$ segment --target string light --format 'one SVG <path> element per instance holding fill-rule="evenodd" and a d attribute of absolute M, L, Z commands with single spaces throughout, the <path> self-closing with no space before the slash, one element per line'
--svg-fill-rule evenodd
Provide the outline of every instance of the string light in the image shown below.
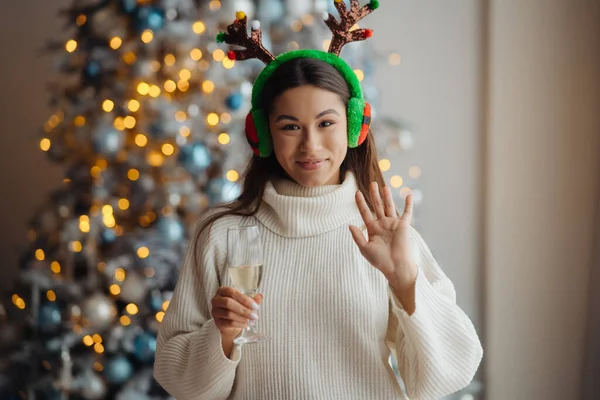
<path fill-rule="evenodd" d="M 146 83 L 144 82 L 142 82 L 138 84 L 137 89 L 138 93 L 142 95 L 146 95 L 148 94 L 150 90 L 150 86 Z"/>
<path fill-rule="evenodd" d="M 156 315 L 156 319 L 159 323 L 162 322 L 165 314 L 163 311 L 158 311 Z"/>
<path fill-rule="evenodd" d="M 87 19 L 87 17 L 83 14 L 82 14 L 78 16 L 76 20 L 76 24 L 80 27 L 84 25 L 86 23 Z"/>
<path fill-rule="evenodd" d="M 140 133 L 136 135 L 134 139 L 135 144 L 140 147 L 144 147 L 146 146 L 148 142 L 148 138 L 143 134 Z"/>
<path fill-rule="evenodd" d="M 94 345 L 94 341 L 92 337 L 93 336 L 87 335 L 85 336 L 84 336 L 82 340 L 84 344 L 85 345 L 89 347 L 93 345 Z"/>
<path fill-rule="evenodd" d="M 46 138 L 43 138 L 40 142 L 40 149 L 45 152 L 49 150 L 51 146 L 51 142 L 50 139 Z"/>
<path fill-rule="evenodd" d="M 232 60 L 228 58 L 224 58 L 226 59 L 223 59 L 222 63 L 225 69 L 232 69 L 235 65 L 235 60 Z"/>
<path fill-rule="evenodd" d="M 122 282 L 124 281 L 126 277 L 126 273 L 124 269 L 120 268 L 117 268 L 114 273 L 115 280 Z"/>
<path fill-rule="evenodd" d="M 314 22 L 314 18 L 311 14 L 307 14 L 302 17 L 302 23 L 309 26 L 313 24 Z"/>
<path fill-rule="evenodd" d="M 212 54 L 215 61 L 220 62 L 225 58 L 225 54 L 223 50 L 219 49 L 215 49 Z"/>
<path fill-rule="evenodd" d="M 205 80 L 202 84 L 202 90 L 206 93 L 212 93 L 215 87 L 215 85 L 212 81 L 208 80 Z"/>
<path fill-rule="evenodd" d="M 221 133 L 218 137 L 218 142 L 223 145 L 225 145 L 229 144 L 230 140 L 230 138 L 228 134 L 226 133 Z"/>
<path fill-rule="evenodd" d="M 119 198 L 118 205 L 119 209 L 123 210 L 124 211 L 128 209 L 130 205 L 130 204 L 129 200 L 125 198 L 121 198 L 120 200 Z"/>
<path fill-rule="evenodd" d="M 198 61 L 202 58 L 203 54 L 201 50 L 197 48 L 196 48 L 192 50 L 191 49 L 190 56 L 194 61 Z"/>
<path fill-rule="evenodd" d="M 123 40 L 119 37 L 115 36 L 117 37 L 113 37 L 110 41 L 110 47 L 114 50 L 116 50 L 120 48 L 123 42 Z"/>
<path fill-rule="evenodd" d="M 81 116 L 77 116 L 74 120 L 74 125 L 77 127 L 81 127 L 85 126 L 86 121 L 85 117 Z"/>
<path fill-rule="evenodd" d="M 176 62 L 176 57 L 172 54 L 167 54 L 164 59 L 164 61 L 165 65 L 169 66 L 173 66 Z"/>
<path fill-rule="evenodd" d="M 193 25 L 192 27 L 194 32 L 199 35 L 205 32 L 206 28 L 204 23 L 201 21 L 196 21 Z"/>
<path fill-rule="evenodd" d="M 131 65 L 135 63 L 137 59 L 137 57 L 134 52 L 130 52 L 132 51 L 128 52 L 123 55 L 123 59 L 126 64 Z"/>
<path fill-rule="evenodd" d="M 410 177 L 415 179 L 420 177 L 421 175 L 421 169 L 417 166 L 411 166 L 409 170 L 409 175 Z"/>
<path fill-rule="evenodd" d="M 191 72 L 187 69 L 182 69 L 179 73 L 179 75 L 180 79 L 185 80 L 190 80 L 191 76 Z"/>
<path fill-rule="evenodd" d="M 355 69 L 354 72 L 356 75 L 359 81 L 363 81 L 364 77 L 364 72 L 360 69 Z"/>
<path fill-rule="evenodd" d="M 209 3 L 209 7 L 211 11 L 215 11 L 220 9 L 221 7 L 221 2 L 218 0 L 213 0 Z"/>
<path fill-rule="evenodd" d="M 153 166 L 154 167 L 158 167 L 162 166 L 164 162 L 164 158 L 160 151 L 154 150 L 152 150 L 152 151 L 148 153 L 146 158 L 149 165 Z"/>
<path fill-rule="evenodd" d="M 168 308 L 170 304 L 170 302 L 171 301 L 168 300 L 164 301 L 161 307 L 161 308 L 163 311 L 167 311 Z"/>
<path fill-rule="evenodd" d="M 219 122 L 219 116 L 215 113 L 209 113 L 207 117 L 207 123 L 212 126 L 216 126 Z"/>
<path fill-rule="evenodd" d="M 126 311 L 130 314 L 132 315 L 136 315 L 139 311 L 138 307 L 134 304 L 133 303 L 129 303 L 126 307 Z"/>
<path fill-rule="evenodd" d="M 140 175 L 138 170 L 133 168 L 129 170 L 127 175 L 130 180 L 132 181 L 136 181 L 138 180 Z"/>
<path fill-rule="evenodd" d="M 173 145 L 169 143 L 164 143 L 161 149 L 164 155 L 169 156 L 173 154 L 175 150 Z"/>
<path fill-rule="evenodd" d="M 79 225 L 80 229 L 83 233 L 87 233 L 90 232 L 90 224 L 89 217 L 84 215 L 82 215 L 81 217 L 80 215 L 80 220 Z M 92 167 L 94 168 L 98 168 L 99 171 L 99 167 Z"/>
<path fill-rule="evenodd" d="M 121 292 L 121 289 L 119 285 L 115 284 L 112 284 L 109 289 L 110 293 L 116 296 L 117 294 L 118 296 Z"/>
<path fill-rule="evenodd" d="M 132 112 L 137 112 L 140 108 L 140 102 L 134 99 L 130 99 L 128 103 L 128 109 Z"/>
<path fill-rule="evenodd" d="M 237 171 L 233 170 L 231 170 L 226 173 L 226 178 L 231 182 L 235 182 L 239 179 L 239 175 Z"/>
<path fill-rule="evenodd" d="M 125 125 L 124 118 L 122 117 L 116 117 L 114 121 L 113 126 L 118 130 L 122 131 L 125 129 Z"/>
<path fill-rule="evenodd" d="M 297 20 L 293 20 L 290 25 L 290 29 L 294 32 L 298 32 L 302 30 L 302 22 Z"/>
<path fill-rule="evenodd" d="M 401 62 L 401 58 L 400 54 L 396 53 L 391 53 L 388 59 L 389 64 L 392 65 L 399 65 Z"/>
<path fill-rule="evenodd" d="M 131 324 L 131 320 L 128 316 L 124 315 L 120 317 L 120 323 L 124 326 L 129 326 Z"/>
<path fill-rule="evenodd" d="M 74 40 L 70 39 L 72 40 L 67 41 L 65 48 L 67 52 L 72 53 L 77 49 L 78 43 Z"/>
<path fill-rule="evenodd" d="M 379 167 L 383 172 L 387 171 L 391 168 L 391 164 L 390 160 L 387 159 L 383 159 L 379 161 Z"/>
<path fill-rule="evenodd" d="M 159 97 L 162 91 L 161 91 L 160 87 L 156 85 L 153 85 L 150 87 L 149 94 L 151 97 L 155 98 Z"/>
<path fill-rule="evenodd" d="M 231 122 L 232 118 L 230 114 L 228 113 L 222 113 L 220 118 L 222 123 L 227 124 L 229 124 Z"/>
<path fill-rule="evenodd" d="M 174 92 L 177 88 L 177 84 L 172 80 L 167 80 L 164 85 L 165 90 L 170 93 Z"/>
<path fill-rule="evenodd" d="M 186 92 L 189 89 L 190 85 L 189 81 L 184 80 L 180 80 L 177 84 L 178 89 L 182 92 Z"/>
<path fill-rule="evenodd" d="M 175 115 L 175 117 L 176 121 L 181 123 L 187 120 L 187 114 L 183 111 L 177 111 Z"/>
<path fill-rule="evenodd" d="M 52 302 L 56 301 L 56 295 L 54 291 L 52 290 L 48 290 L 46 294 L 47 298 L 50 302 Z"/>
<path fill-rule="evenodd" d="M 60 274 L 61 270 L 61 267 L 59 262 L 55 261 L 53 261 L 50 266 L 51 270 L 54 274 Z"/>
<path fill-rule="evenodd" d="M 95 343 L 102 343 L 103 341 L 102 337 L 98 334 L 94 334 L 92 337 Z"/>
<path fill-rule="evenodd" d="M 98 372 L 102 372 L 104 368 L 102 364 L 100 362 L 96 361 L 93 365 L 94 369 Z"/>
<path fill-rule="evenodd" d="M 180 135 L 184 137 L 188 137 L 191 133 L 191 129 L 187 126 L 181 126 L 179 130 Z"/>
<path fill-rule="evenodd" d="M 102 108 L 105 112 L 109 112 L 113 111 L 114 107 L 114 103 L 112 100 L 108 99 L 106 99 L 102 104 Z"/>
<path fill-rule="evenodd" d="M 124 126 L 128 129 L 133 129 L 135 126 L 137 121 L 136 120 L 133 116 L 128 116 L 124 118 Z"/>
<path fill-rule="evenodd" d="M 146 30 L 142 33 L 141 37 L 142 41 L 147 44 L 151 42 L 153 40 L 154 36 L 153 32 L 150 30 Z"/>
<path fill-rule="evenodd" d="M 391 177 L 390 182 L 393 188 L 400 188 L 403 184 L 403 179 L 401 176 L 395 175 Z"/>
<path fill-rule="evenodd" d="M 97 342 L 94 346 L 94 351 L 95 349 L 96 353 L 101 354 L 104 352 L 104 346 L 102 344 L 98 343 Z"/>
<path fill-rule="evenodd" d="M 75 252 L 81 252 L 83 247 L 81 242 L 79 241 L 73 241 L 71 244 L 71 249 Z"/>

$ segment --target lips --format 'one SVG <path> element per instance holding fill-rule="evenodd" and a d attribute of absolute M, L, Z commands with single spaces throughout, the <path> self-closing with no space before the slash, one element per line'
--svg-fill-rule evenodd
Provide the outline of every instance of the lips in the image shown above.
<path fill-rule="evenodd" d="M 302 168 L 306 170 L 315 170 L 320 168 L 327 160 L 328 159 L 308 159 L 310 160 L 305 160 L 297 161 L 297 164 Z"/>

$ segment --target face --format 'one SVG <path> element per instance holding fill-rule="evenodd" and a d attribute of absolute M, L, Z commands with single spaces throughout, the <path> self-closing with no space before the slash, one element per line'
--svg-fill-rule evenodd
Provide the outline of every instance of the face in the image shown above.
<path fill-rule="evenodd" d="M 348 146 L 347 131 L 346 107 L 339 95 L 329 91 L 310 85 L 304 85 L 286 91 L 275 99 L 269 121 L 275 156 L 282 167 L 293 180 L 306 187 L 314 187 L 340 183 L 340 167 L 346 155 Z"/>

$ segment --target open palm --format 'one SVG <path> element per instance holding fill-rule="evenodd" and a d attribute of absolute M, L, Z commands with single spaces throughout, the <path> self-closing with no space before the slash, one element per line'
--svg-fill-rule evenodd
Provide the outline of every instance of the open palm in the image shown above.
<path fill-rule="evenodd" d="M 370 264 L 381 271 L 388 280 L 397 279 L 409 279 L 415 272 L 410 244 L 410 226 L 412 219 L 413 203 L 411 194 L 407 196 L 403 214 L 398 216 L 393 200 L 390 188 L 386 186 L 383 190 L 383 200 L 377 183 L 373 182 L 370 187 L 370 194 L 375 214 L 370 210 L 364 197 L 359 190 L 356 194 L 356 202 L 367 230 L 368 239 L 364 237 L 362 232 L 357 226 L 350 226 L 353 237 L 361 253 Z"/>

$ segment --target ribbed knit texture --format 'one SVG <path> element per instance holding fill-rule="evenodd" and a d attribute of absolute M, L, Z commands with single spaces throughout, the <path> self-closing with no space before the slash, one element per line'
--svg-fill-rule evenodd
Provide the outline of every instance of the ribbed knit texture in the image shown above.
<path fill-rule="evenodd" d="M 341 185 L 306 188 L 289 181 L 268 183 L 259 213 L 254 217 L 223 217 L 200 236 L 197 256 L 189 251 L 180 273 L 179 282 L 160 328 L 155 366 L 155 378 L 177 400 L 260 399 L 289 400 L 316 399 L 438 399 L 461 389 L 471 381 L 481 361 L 483 351 L 477 334 L 470 320 L 456 304 L 454 286 L 439 267 L 421 236 L 413 229 L 411 233 L 413 256 L 419 268 L 416 285 L 416 311 L 409 316 L 395 297 L 383 275 L 363 258 L 352 238 L 347 225 L 364 226 L 353 198 L 357 188 L 354 176 L 349 172 Z M 226 267 L 226 234 L 228 226 L 258 224 L 265 252 L 264 277 L 261 292 L 265 295 L 259 314 L 258 329 L 270 337 L 267 343 L 236 346 L 228 359 L 223 353 L 220 334 L 210 315 L 211 300 L 220 286 L 231 286 Z M 390 351 L 397 359 L 406 390 L 404 395 L 388 363 Z"/>

